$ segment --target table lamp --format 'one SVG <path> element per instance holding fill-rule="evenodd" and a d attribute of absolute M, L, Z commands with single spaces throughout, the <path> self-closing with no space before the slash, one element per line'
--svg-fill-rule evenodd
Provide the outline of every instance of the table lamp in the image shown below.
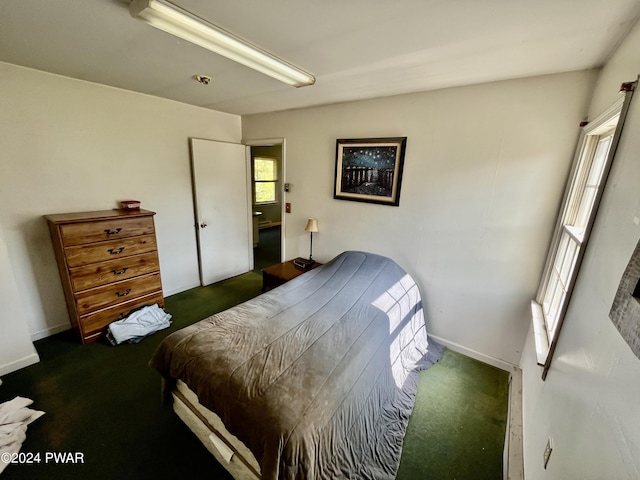
<path fill-rule="evenodd" d="M 318 223 L 316 218 L 309 218 L 305 228 L 305 231 L 310 232 L 310 250 L 309 261 L 314 262 L 312 255 L 313 234 L 314 232 L 318 233 Z"/>

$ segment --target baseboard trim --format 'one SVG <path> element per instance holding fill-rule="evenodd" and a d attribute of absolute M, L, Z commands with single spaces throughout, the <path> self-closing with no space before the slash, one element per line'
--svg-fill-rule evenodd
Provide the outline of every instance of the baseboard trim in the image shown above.
<path fill-rule="evenodd" d="M 200 287 L 202 283 L 198 282 L 193 284 L 185 285 L 175 288 L 168 290 L 164 290 L 164 296 L 165 298 L 191 289 L 193 288 Z"/>
<path fill-rule="evenodd" d="M 456 352 L 503 370 L 512 373 L 517 366 L 504 360 L 481 353 L 458 344 L 433 335 L 429 335 L 434 341 Z"/>
<path fill-rule="evenodd" d="M 31 334 L 31 340 L 36 341 L 56 334 L 70 329 L 71 327 L 69 323 L 63 324 L 48 328 Z"/>
<path fill-rule="evenodd" d="M 522 372 L 520 368 L 515 368 L 510 376 L 509 401 L 508 421 L 507 430 L 505 441 L 504 464 L 505 464 L 504 475 L 505 480 L 524 480 L 523 436 L 522 405 Z"/>
<path fill-rule="evenodd" d="M 0 376 L 8 374 L 20 369 L 24 368 L 39 362 L 40 360 L 39 356 L 36 352 L 27 356 L 4 365 L 0 365 Z"/>
<path fill-rule="evenodd" d="M 276 222 L 269 221 L 269 223 L 264 223 L 260 224 L 259 222 L 258 226 L 259 230 L 265 229 L 273 227 L 279 227 L 283 224 L 280 221 Z"/>

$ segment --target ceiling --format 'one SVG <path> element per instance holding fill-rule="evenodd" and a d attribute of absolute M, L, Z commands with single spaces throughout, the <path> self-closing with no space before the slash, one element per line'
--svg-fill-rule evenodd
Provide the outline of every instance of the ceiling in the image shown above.
<path fill-rule="evenodd" d="M 226 0 L 172 0 L 175 4 L 238 35 L 317 76 L 315 86 L 294 88 L 156 29 L 129 15 L 128 0 L 1 0 L 0 5 L 0 61 L 240 115 L 304 107 L 550 73 L 601 67 L 640 15 L 640 0 Z M 207 87 L 192 79 L 196 73 L 214 78 Z"/>

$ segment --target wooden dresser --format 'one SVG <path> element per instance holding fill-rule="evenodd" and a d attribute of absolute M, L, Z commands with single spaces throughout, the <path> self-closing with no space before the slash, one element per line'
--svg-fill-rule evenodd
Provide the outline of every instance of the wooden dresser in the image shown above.
<path fill-rule="evenodd" d="M 157 250 L 153 212 L 141 209 L 137 210 L 112 210 L 50 215 L 44 216 L 48 222 L 72 326 L 78 331 L 83 343 L 95 341 L 104 333 L 111 322 L 124 318 L 133 310 L 156 303 L 163 307 L 164 303 Z"/>

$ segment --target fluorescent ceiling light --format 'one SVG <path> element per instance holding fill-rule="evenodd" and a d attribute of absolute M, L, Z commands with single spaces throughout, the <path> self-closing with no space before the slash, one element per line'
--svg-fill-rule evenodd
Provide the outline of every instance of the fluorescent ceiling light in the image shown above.
<path fill-rule="evenodd" d="M 138 17 L 154 27 L 221 55 L 290 85 L 298 87 L 315 84 L 315 77 L 267 52 L 165 0 L 132 0 L 129 9 L 133 18 Z"/>

